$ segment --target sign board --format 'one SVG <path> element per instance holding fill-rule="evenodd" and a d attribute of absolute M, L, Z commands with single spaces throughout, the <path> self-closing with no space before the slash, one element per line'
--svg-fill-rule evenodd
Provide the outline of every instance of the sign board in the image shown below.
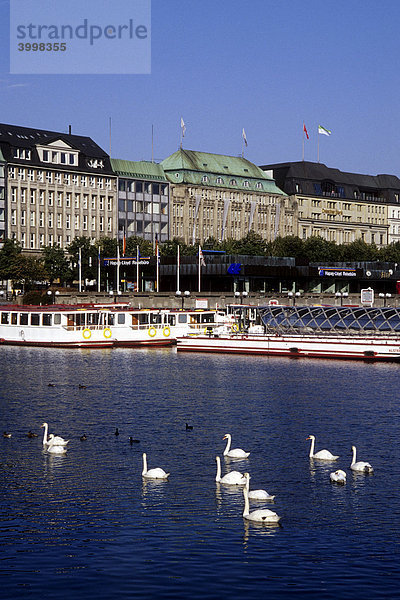
<path fill-rule="evenodd" d="M 346 268 L 321 267 L 318 268 L 318 273 L 320 277 L 356 277 L 357 273 L 356 274 L 356 269 Z"/>
<path fill-rule="evenodd" d="M 195 308 L 198 309 L 208 309 L 208 299 L 201 299 L 197 298 L 195 302 Z"/>
<path fill-rule="evenodd" d="M 361 304 L 365 306 L 369 306 L 372 307 L 374 303 L 374 290 L 371 288 L 367 288 L 365 289 L 361 289 Z"/>

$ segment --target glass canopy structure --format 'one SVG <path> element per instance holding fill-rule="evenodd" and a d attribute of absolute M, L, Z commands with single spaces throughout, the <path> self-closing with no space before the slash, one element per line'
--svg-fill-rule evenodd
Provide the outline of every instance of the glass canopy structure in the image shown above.
<path fill-rule="evenodd" d="M 280 306 L 267 306 L 258 308 L 261 319 L 266 328 L 266 333 L 300 333 L 304 334 L 317 333 L 331 333 L 368 334 L 376 334 L 380 332 L 386 334 L 400 334 L 400 308 L 384 307 L 379 308 L 371 307 L 311 306 Z"/>

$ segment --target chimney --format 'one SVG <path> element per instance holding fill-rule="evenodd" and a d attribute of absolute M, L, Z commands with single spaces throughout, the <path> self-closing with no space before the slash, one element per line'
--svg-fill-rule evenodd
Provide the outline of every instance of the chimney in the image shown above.
<path fill-rule="evenodd" d="M 69 125 L 69 135 L 71 135 L 72 131 L 72 127 L 73 126 Z"/>

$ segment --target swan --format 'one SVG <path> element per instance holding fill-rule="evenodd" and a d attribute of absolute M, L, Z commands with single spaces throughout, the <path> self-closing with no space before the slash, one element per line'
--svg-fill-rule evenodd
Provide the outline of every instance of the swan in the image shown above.
<path fill-rule="evenodd" d="M 232 471 L 228 473 L 221 478 L 221 467 L 220 458 L 218 455 L 216 458 L 217 465 L 216 482 L 229 485 L 237 485 L 241 486 L 246 485 L 246 480 L 245 476 L 241 473 L 237 471 Z"/>
<path fill-rule="evenodd" d="M 271 495 L 266 491 L 262 489 L 255 490 L 249 491 L 250 474 L 248 473 L 244 473 L 244 475 L 246 479 L 246 487 L 248 494 L 249 501 L 250 500 L 273 500 L 275 497 L 275 495 Z"/>
<path fill-rule="evenodd" d="M 58 436 L 54 436 L 52 433 L 51 435 L 53 435 L 53 445 L 61 446 L 65 446 L 68 444 L 69 440 L 65 440 L 62 438 Z M 48 440 L 48 424 L 45 422 L 40 426 L 44 428 L 43 445 L 47 445 L 49 442 L 50 436 Z"/>
<path fill-rule="evenodd" d="M 373 469 L 370 463 L 361 461 L 357 462 L 356 461 L 356 447 L 352 445 L 352 450 L 353 454 L 352 461 L 350 467 L 353 471 L 368 473 L 373 473 Z"/>
<path fill-rule="evenodd" d="M 246 458 L 249 456 L 250 452 L 246 452 L 243 450 L 238 448 L 230 450 L 231 442 L 231 434 L 225 434 L 225 436 L 221 439 L 227 439 L 227 442 L 226 447 L 223 454 L 228 457 L 231 458 Z"/>
<path fill-rule="evenodd" d="M 65 445 L 64 446 L 59 444 L 54 440 L 58 439 L 52 434 L 49 435 L 49 440 L 47 443 L 47 452 L 57 454 L 61 454 L 66 453 L 67 449 Z"/>
<path fill-rule="evenodd" d="M 335 483 L 343 485 L 346 483 L 346 474 L 343 470 L 339 469 L 337 471 L 330 473 L 330 482 Z"/>
<path fill-rule="evenodd" d="M 260 523 L 277 523 L 280 521 L 280 517 L 274 512 L 268 509 L 260 509 L 250 512 L 249 511 L 249 498 L 247 488 L 247 486 L 243 488 L 243 492 L 245 504 L 243 512 L 243 518 L 250 521 Z"/>
<path fill-rule="evenodd" d="M 315 437 L 314 435 L 310 435 L 305 439 L 307 440 L 311 439 L 311 445 L 309 455 L 310 458 L 324 460 L 329 460 L 331 461 L 336 460 L 340 457 L 332 454 L 330 451 L 323 449 L 314 454 Z"/>
<path fill-rule="evenodd" d="M 169 477 L 170 473 L 166 473 L 162 468 L 155 468 L 148 470 L 147 467 L 147 457 L 146 453 L 143 453 L 143 467 L 142 476 L 146 478 L 153 479 L 166 479 Z"/>

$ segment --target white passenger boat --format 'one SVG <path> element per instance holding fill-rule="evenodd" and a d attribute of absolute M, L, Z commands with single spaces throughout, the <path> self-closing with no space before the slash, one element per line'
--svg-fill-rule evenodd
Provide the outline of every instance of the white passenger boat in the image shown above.
<path fill-rule="evenodd" d="M 400 361 L 400 309 L 387 307 L 383 308 L 351 307 L 303 307 L 269 306 L 258 308 L 259 323 L 246 323 L 246 314 L 238 321 L 239 331 L 214 330 L 207 335 L 202 334 L 196 337 L 180 337 L 177 341 L 177 351 L 184 351 L 257 354 L 296 357 L 331 358 L 394 361 Z"/>
<path fill-rule="evenodd" d="M 141 346 L 167 346 L 175 343 L 178 336 L 196 334 L 207 329 L 211 331 L 220 324 L 218 311 L 206 310 L 184 311 L 175 310 L 137 309 L 121 304 L 111 305 L 66 305 L 30 306 L 2 305 L 0 311 L 0 344 L 71 347 Z"/>

